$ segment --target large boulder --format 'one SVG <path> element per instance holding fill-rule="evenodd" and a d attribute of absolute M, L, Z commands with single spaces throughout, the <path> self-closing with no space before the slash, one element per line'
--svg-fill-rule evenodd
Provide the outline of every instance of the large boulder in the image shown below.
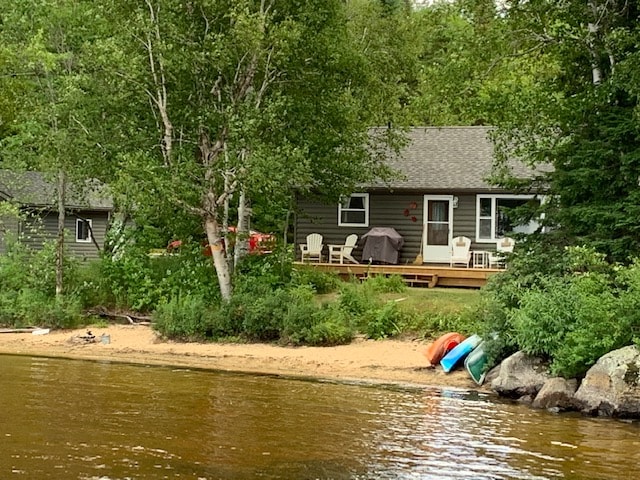
<path fill-rule="evenodd" d="M 576 405 L 583 413 L 626 418 L 640 418 L 640 352 L 636 346 L 629 346 L 611 352 L 601 357 L 597 362 L 587 373 L 575 395 Z"/>
<path fill-rule="evenodd" d="M 499 372 L 496 378 L 492 380 L 490 385 L 492 389 L 500 395 L 512 398 L 519 398 L 527 396 L 532 398 L 536 396 L 545 383 L 549 379 L 548 367 L 542 359 L 528 355 L 521 351 L 519 351 L 507 358 L 501 363 Z"/>
<path fill-rule="evenodd" d="M 572 379 L 568 380 L 560 377 L 554 377 L 547 380 L 531 404 L 533 408 L 547 409 L 555 412 L 574 409 L 574 395 L 577 389 L 578 383 L 576 379 Z"/>

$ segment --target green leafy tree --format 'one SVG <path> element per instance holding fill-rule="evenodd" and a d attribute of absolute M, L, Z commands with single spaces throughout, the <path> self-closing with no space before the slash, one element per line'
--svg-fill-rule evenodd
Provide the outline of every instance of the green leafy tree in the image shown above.
<path fill-rule="evenodd" d="M 139 186 L 141 194 L 150 201 L 159 196 L 173 205 L 172 211 L 199 218 L 206 236 L 223 298 L 231 296 L 231 255 L 225 239 L 232 215 L 238 215 L 242 225 L 242 210 L 256 197 L 289 198 L 294 188 L 336 196 L 353 188 L 357 181 L 383 173 L 381 137 L 373 139 L 366 133 L 372 118 L 368 86 L 372 74 L 363 52 L 349 40 L 342 1 L 197 1 L 147 0 L 142 4 L 115 1 L 113 10 L 123 33 L 117 37 L 120 45 L 111 52 L 123 51 L 127 63 L 111 67 L 120 82 L 117 90 L 131 92 L 121 100 L 134 103 L 129 113 L 150 105 L 151 109 L 136 120 L 129 116 L 125 131 L 157 132 L 150 139 L 143 139 L 120 158 L 123 171 L 118 174 Z M 168 203 L 159 199 L 158 206 Z"/>
<path fill-rule="evenodd" d="M 91 44 L 100 23 L 91 3 L 62 0 L 51 2 L 31 0 L 23 2 L 4 2 L 0 8 L 1 27 L 0 32 L 2 47 L 0 54 L 1 77 L 0 86 L 13 92 L 12 102 L 2 103 L 2 126 L 9 124 L 0 137 L 4 166 L 16 169 L 30 169 L 44 172 L 56 186 L 56 198 L 49 199 L 58 212 L 58 227 L 56 257 L 56 294 L 62 295 L 64 283 L 64 227 L 70 181 L 75 179 L 76 188 L 91 171 L 91 160 L 101 155 L 100 145 L 90 131 L 90 118 L 95 116 L 87 99 L 91 97 L 91 66 L 87 59 L 90 55 Z"/>
<path fill-rule="evenodd" d="M 545 220 L 554 230 L 543 241 L 575 244 L 588 244 L 607 254 L 610 260 L 625 262 L 640 254 L 640 223 L 638 214 L 640 195 L 640 128 L 637 121 L 639 64 L 636 45 L 640 37 L 637 3 L 620 1 L 556 2 L 537 0 L 524 2 L 508 2 L 508 18 L 517 52 L 533 61 L 542 58 L 548 59 L 550 67 L 546 74 L 539 77 L 528 93 L 526 105 L 515 97 L 510 120 L 502 124 L 504 153 L 522 157 L 535 166 L 545 162 L 553 166 L 542 179 L 549 189 L 549 201 L 543 205 Z"/>

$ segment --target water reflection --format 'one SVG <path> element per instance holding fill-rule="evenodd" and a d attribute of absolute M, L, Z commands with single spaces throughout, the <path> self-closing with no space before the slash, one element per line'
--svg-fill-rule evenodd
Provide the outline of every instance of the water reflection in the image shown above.
<path fill-rule="evenodd" d="M 494 402 L 491 397 L 457 390 L 385 388 L 313 382 L 188 370 L 0 355 L 0 478 L 44 479 L 236 479 L 253 478 L 276 479 L 444 479 L 531 479 L 572 478 L 627 479 L 640 475 L 637 424 L 534 411 L 518 405 Z"/>

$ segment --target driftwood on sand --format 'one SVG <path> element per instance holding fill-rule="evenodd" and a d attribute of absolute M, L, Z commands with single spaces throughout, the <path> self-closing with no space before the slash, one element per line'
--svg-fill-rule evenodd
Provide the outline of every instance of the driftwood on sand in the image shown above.
<path fill-rule="evenodd" d="M 125 313 L 111 311 L 104 309 L 98 309 L 94 310 L 91 310 L 87 312 L 90 315 L 96 315 L 100 317 L 105 317 L 119 319 L 125 319 L 129 324 L 134 325 L 150 325 L 152 319 L 150 316 L 146 316 L 135 314 L 129 312 Z"/>

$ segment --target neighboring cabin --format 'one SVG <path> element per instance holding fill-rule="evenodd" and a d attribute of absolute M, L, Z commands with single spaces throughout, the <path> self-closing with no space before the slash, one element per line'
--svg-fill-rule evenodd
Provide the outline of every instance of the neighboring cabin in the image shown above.
<path fill-rule="evenodd" d="M 511 225 L 505 210 L 530 201 L 540 201 L 532 195 L 517 195 L 490 185 L 487 180 L 493 167 L 494 149 L 488 135 L 491 129 L 487 127 L 423 127 L 411 129 L 407 134 L 409 142 L 399 155 L 389 158 L 389 165 L 403 174 L 402 178 L 385 183 L 367 185 L 347 198 L 339 205 L 322 205 L 302 198 L 298 200 L 299 211 L 295 224 L 295 244 L 304 244 L 309 233 L 321 233 L 324 238 L 323 262 L 327 255 L 327 244 L 342 244 L 347 235 L 356 233 L 360 238 L 373 227 L 392 227 L 404 238 L 404 245 L 400 252 L 399 264 L 412 263 L 420 251 L 422 241 L 424 263 L 449 264 L 452 239 L 460 235 L 471 238 L 473 250 L 495 251 L 497 241 L 511 231 L 529 232 L 537 228 L 537 224 L 523 226 Z M 531 176 L 531 171 L 516 163 L 513 170 L 517 177 Z M 354 253 L 355 259 L 361 261 L 362 245 L 361 241 Z"/>
<path fill-rule="evenodd" d="M 39 172 L 14 172 L 0 169 L 0 202 L 9 202 L 15 205 L 21 212 L 20 218 L 6 215 L 0 217 L 0 253 L 5 253 L 5 238 L 8 234 L 19 238 L 23 242 L 34 248 L 41 248 L 45 240 L 55 239 L 57 235 L 58 216 L 56 206 L 56 185 Z M 97 258 L 105 243 L 105 237 L 113 205 L 105 187 L 97 182 L 93 182 L 85 188 L 79 189 L 69 184 L 67 188 L 67 208 L 65 222 L 66 235 L 65 242 L 67 249 L 76 256 L 82 258 Z"/>

